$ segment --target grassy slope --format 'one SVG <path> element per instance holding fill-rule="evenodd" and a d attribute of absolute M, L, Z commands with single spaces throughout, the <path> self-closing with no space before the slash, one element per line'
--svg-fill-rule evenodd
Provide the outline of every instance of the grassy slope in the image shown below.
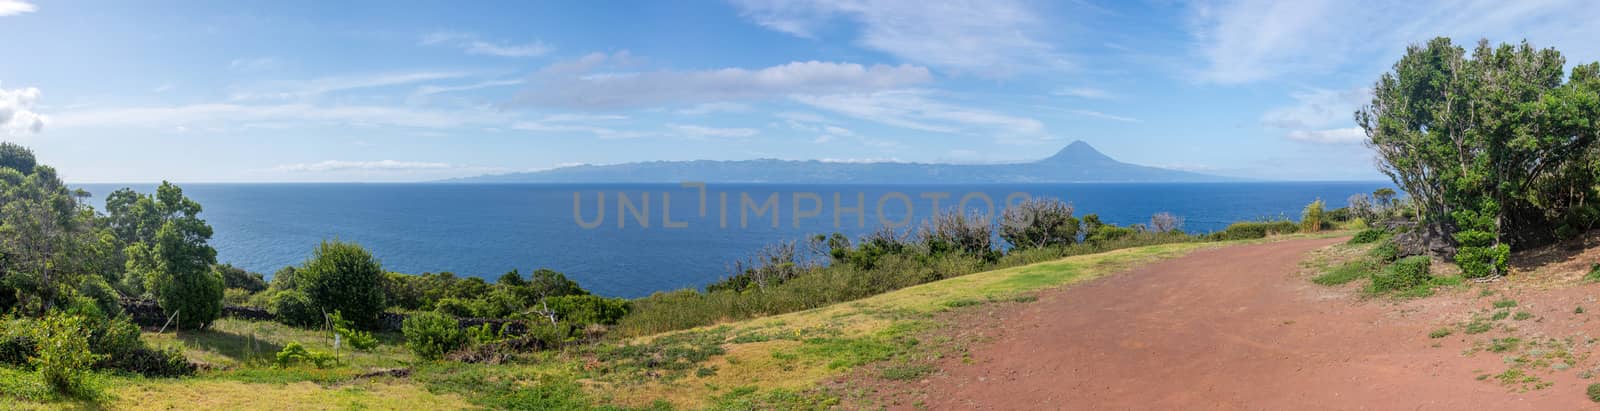
<path fill-rule="evenodd" d="M 544 355 L 534 364 L 497 365 L 443 364 L 418 366 L 410 379 L 383 378 L 349 381 L 360 370 L 406 366 L 413 360 L 390 335 L 376 353 L 345 356 L 348 366 L 323 371 L 305 367 L 282 370 L 267 367 L 265 358 L 288 341 L 298 341 L 313 350 L 332 351 L 318 333 L 269 323 L 223 320 L 212 331 L 181 336 L 145 335 L 157 344 L 180 344 L 195 359 L 230 368 L 184 379 L 149 379 L 104 375 L 98 379 L 109 395 L 98 404 L 116 408 L 209 409 L 357 408 L 452 409 L 527 403 L 526 398 L 509 395 L 485 397 L 479 393 L 485 380 L 517 387 L 554 386 L 551 391 L 538 393 L 541 400 L 649 408 L 736 408 L 809 405 L 830 400 L 810 389 L 826 379 L 865 364 L 886 360 L 914 351 L 917 342 L 905 336 L 923 327 L 938 326 L 929 320 L 937 311 L 1030 295 L 1038 290 L 1066 285 L 1121 271 L 1136 264 L 1181 256 L 1200 248 L 1307 236 L 1302 235 L 1240 242 L 1171 244 L 1133 248 L 975 274 L 912 287 L 861 300 L 816 309 L 636 339 L 621 345 L 680 351 L 720 346 L 708 355 L 691 360 L 686 370 L 675 372 L 629 362 L 629 357 L 602 357 L 594 347 L 565 355 Z M 0 397 L 0 408 L 61 408 L 94 404 L 63 402 L 42 403 Z"/>

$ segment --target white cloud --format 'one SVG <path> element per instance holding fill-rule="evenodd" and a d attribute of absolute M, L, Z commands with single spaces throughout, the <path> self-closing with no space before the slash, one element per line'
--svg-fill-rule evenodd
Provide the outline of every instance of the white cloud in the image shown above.
<path fill-rule="evenodd" d="M 695 125 L 669 124 L 666 127 L 682 135 L 695 138 L 745 138 L 754 136 L 759 133 L 758 130 L 747 128 L 719 128 Z"/>
<path fill-rule="evenodd" d="M 1600 3 L 1586 0 L 1509 1 L 1482 0 L 1393 2 L 1377 0 L 1310 0 L 1287 2 L 1264 0 L 1212 0 L 1194 2 L 1189 11 L 1189 30 L 1194 42 L 1192 52 L 1202 63 L 1194 78 L 1204 82 L 1238 84 L 1277 78 L 1290 74 L 1324 74 L 1351 67 L 1374 77 L 1402 54 L 1405 46 L 1439 36 L 1447 36 L 1468 47 L 1481 37 L 1500 42 L 1514 42 L 1527 39 L 1541 46 L 1553 46 L 1569 53 L 1569 61 L 1590 61 L 1600 58 L 1600 51 L 1591 47 L 1594 38 L 1600 37 L 1600 26 L 1591 23 L 1600 16 Z"/>
<path fill-rule="evenodd" d="M 1288 132 L 1287 137 L 1292 140 L 1315 143 L 1326 144 L 1353 144 L 1363 142 L 1367 137 L 1362 129 L 1358 127 L 1345 128 L 1322 130 L 1292 130 Z"/>
<path fill-rule="evenodd" d="M 1060 96 L 1067 96 L 1088 99 L 1114 99 L 1114 95 L 1104 90 L 1095 88 L 1080 87 L 1076 88 L 1064 88 L 1051 93 Z"/>
<path fill-rule="evenodd" d="M 540 41 L 521 44 L 495 43 L 482 40 L 475 34 L 456 32 L 434 32 L 423 36 L 418 44 L 427 46 L 440 45 L 446 45 L 462 49 L 466 54 L 505 57 L 535 57 L 544 55 L 554 51 L 554 47 Z"/>
<path fill-rule="evenodd" d="M 1269 126 L 1288 129 L 1324 127 L 1337 124 L 1345 125 L 1353 124 L 1353 113 L 1363 105 L 1370 102 L 1372 95 L 1370 89 L 1362 88 L 1340 90 L 1318 89 L 1314 88 L 1290 94 L 1296 103 L 1292 105 L 1273 109 L 1262 115 L 1262 123 Z"/>
<path fill-rule="evenodd" d="M 928 92 L 917 90 L 896 90 L 870 93 L 823 95 L 799 95 L 792 97 L 800 103 L 849 116 L 902 128 L 943 133 L 957 133 L 977 130 L 989 134 L 1036 134 L 1043 131 L 1043 124 L 1035 119 L 1010 115 L 938 102 L 928 98 Z"/>
<path fill-rule="evenodd" d="M 9 16 L 37 11 L 37 7 L 35 5 L 25 1 L 19 0 L 0 0 L 0 17 Z"/>
<path fill-rule="evenodd" d="M 1004 76 L 1030 69 L 1067 67 L 1065 59 L 1049 44 L 1034 37 L 1047 25 L 1035 18 L 1038 13 L 1019 0 L 931 2 L 910 0 L 833 0 L 811 1 L 773 0 L 734 0 L 735 4 L 746 18 L 764 27 L 804 38 L 817 38 L 824 27 L 837 18 L 847 19 L 861 25 L 856 43 L 863 47 L 884 52 L 910 62 L 985 76 Z"/>
<path fill-rule="evenodd" d="M 615 115 L 559 114 L 547 116 L 537 121 L 519 121 L 511 125 L 511 129 L 546 134 L 588 134 L 603 139 L 619 139 L 643 137 L 645 133 L 634 131 L 628 131 L 595 125 L 591 123 L 607 121 L 624 120 L 628 117 Z"/>
<path fill-rule="evenodd" d="M 1261 121 L 1264 126 L 1284 131 L 1287 138 L 1298 141 L 1329 144 L 1358 143 L 1364 140 L 1365 136 L 1359 128 L 1348 128 L 1354 124 L 1354 112 L 1371 99 L 1371 91 L 1365 87 L 1347 90 L 1310 89 L 1291 94 L 1295 104 L 1275 108 L 1263 114 Z"/>
<path fill-rule="evenodd" d="M 431 81 L 467 77 L 468 73 L 423 71 L 416 72 L 383 73 L 357 76 L 327 77 L 308 80 L 286 80 L 269 82 L 259 86 L 236 90 L 231 95 L 232 100 L 280 100 L 303 99 L 329 93 L 360 89 L 386 87 L 427 82 Z"/>
<path fill-rule="evenodd" d="M 92 109 L 62 112 L 52 119 L 53 127 L 82 128 L 110 128 L 137 127 L 157 129 L 189 128 L 266 127 L 280 128 L 293 126 L 327 124 L 345 126 L 386 126 L 428 128 L 451 128 L 469 124 L 500 124 L 508 121 L 509 115 L 488 110 L 428 110 L 381 106 L 292 104 L 252 104 L 209 103 L 181 106 L 141 106 Z"/>
<path fill-rule="evenodd" d="M 421 95 L 430 95 L 444 93 L 475 90 L 480 89 L 518 85 L 524 84 L 526 81 L 519 79 L 507 79 L 505 80 L 491 80 L 462 85 L 452 86 L 442 86 L 426 85 L 418 88 L 416 94 Z"/>
<path fill-rule="evenodd" d="M 717 102 L 774 98 L 792 94 L 824 94 L 858 92 L 886 89 L 931 81 L 932 77 L 926 68 L 907 65 L 894 66 L 882 65 L 865 66 L 857 64 L 812 61 L 791 63 L 759 69 L 728 68 L 696 71 L 612 72 L 593 72 L 599 67 L 615 64 L 628 64 L 632 58 L 623 52 L 608 56 L 596 53 L 574 61 L 552 64 L 534 76 L 533 86 L 523 92 L 513 104 L 531 106 L 588 109 L 632 108 L 657 104 Z"/>
<path fill-rule="evenodd" d="M 0 87 L 0 129 L 9 135 L 35 134 L 41 132 L 46 123 L 51 122 L 49 118 L 33 111 L 36 102 L 41 94 L 39 89 L 31 87 L 8 90 Z"/>
<path fill-rule="evenodd" d="M 722 112 L 737 113 L 750 111 L 751 107 L 745 104 L 728 102 L 713 102 L 700 104 L 684 109 L 678 110 L 677 113 L 685 115 L 704 115 Z"/>
<path fill-rule="evenodd" d="M 390 160 L 368 161 L 346 161 L 331 160 L 314 163 L 285 164 L 274 167 L 272 170 L 282 172 L 308 173 L 353 170 L 407 171 L 416 170 L 429 170 L 448 169 L 452 167 L 449 163 L 425 162 L 414 162 Z"/>
<path fill-rule="evenodd" d="M 1115 115 L 1090 110 L 1074 109 L 1067 111 L 1078 115 L 1122 122 L 1139 123 L 1143 121 L 1135 118 Z"/>

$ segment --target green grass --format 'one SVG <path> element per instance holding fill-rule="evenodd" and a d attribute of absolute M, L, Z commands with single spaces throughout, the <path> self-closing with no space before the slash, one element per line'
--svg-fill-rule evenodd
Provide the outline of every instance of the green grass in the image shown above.
<path fill-rule="evenodd" d="M 1454 332 L 1450 328 L 1444 327 L 1435 330 L 1429 333 L 1427 337 L 1434 339 L 1443 338 L 1449 336 Z"/>
<path fill-rule="evenodd" d="M 1521 343 L 1521 339 L 1514 337 L 1506 337 L 1508 338 L 1493 339 L 1487 349 L 1489 352 L 1500 353 L 1517 350 Z"/>
<path fill-rule="evenodd" d="M 1518 306 L 1517 300 L 1509 299 L 1504 299 L 1493 302 L 1493 307 L 1498 309 L 1501 308 L 1513 308 Z"/>
<path fill-rule="evenodd" d="M 1361 258 L 1344 263 L 1323 274 L 1312 278 L 1313 283 L 1326 286 L 1341 285 L 1360 279 L 1369 278 L 1381 270 L 1381 266 L 1374 259 Z"/>
<path fill-rule="evenodd" d="M 1600 382 L 1595 384 L 1590 384 L 1586 389 L 1586 394 L 1589 399 L 1594 402 L 1600 403 Z"/>
<path fill-rule="evenodd" d="M 1493 314 L 1490 318 L 1491 320 L 1496 321 L 1503 320 L 1510 316 L 1510 310 L 1504 310 L 1502 311 L 1498 311 Z"/>
<path fill-rule="evenodd" d="M 1483 333 L 1489 331 L 1493 328 L 1493 324 L 1479 319 L 1466 324 L 1463 329 L 1463 332 L 1470 335 Z"/>
<path fill-rule="evenodd" d="M 1526 320 L 1530 319 L 1534 317 L 1534 315 L 1528 312 L 1522 311 L 1516 313 L 1512 318 L 1518 321 Z"/>

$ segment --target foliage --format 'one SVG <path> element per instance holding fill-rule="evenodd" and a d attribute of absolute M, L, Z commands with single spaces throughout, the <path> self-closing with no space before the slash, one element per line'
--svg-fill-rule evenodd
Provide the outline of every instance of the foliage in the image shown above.
<path fill-rule="evenodd" d="M 1158 233 L 1163 233 L 1181 230 L 1184 222 L 1182 218 L 1175 215 L 1169 212 L 1161 212 L 1152 215 L 1149 223 L 1147 226 L 1150 231 Z"/>
<path fill-rule="evenodd" d="M 1312 202 L 1305 207 L 1302 213 L 1301 223 L 1302 231 L 1309 232 L 1315 232 L 1320 231 L 1326 221 L 1325 204 L 1320 198 Z"/>
<path fill-rule="evenodd" d="M 298 290 L 288 290 L 275 293 L 271 298 L 269 309 L 275 316 L 277 321 L 290 325 L 304 327 L 312 327 L 321 324 L 323 320 L 322 312 L 305 293 Z"/>
<path fill-rule="evenodd" d="M 28 361 L 43 381 L 58 393 L 73 396 L 87 396 L 85 381 L 90 366 L 101 358 L 90 351 L 88 333 L 84 318 L 77 316 L 56 314 L 41 318 L 35 325 L 36 352 Z"/>
<path fill-rule="evenodd" d="M 332 326 L 335 333 L 342 337 L 342 341 L 350 347 L 357 350 L 364 351 L 370 351 L 376 348 L 380 342 L 369 332 L 356 329 L 350 321 L 344 319 L 341 312 L 336 311 L 329 315 L 329 321 Z"/>
<path fill-rule="evenodd" d="M 552 297 L 545 300 L 548 304 L 549 309 L 555 313 L 559 321 L 576 324 L 597 324 L 614 325 L 627 314 L 630 308 L 630 303 L 627 299 L 613 298 L 607 298 L 591 295 L 570 295 L 565 296 Z"/>
<path fill-rule="evenodd" d="M 994 233 L 990 218 L 980 213 L 965 214 L 958 211 L 948 211 L 936 215 L 919 230 L 919 239 L 930 255 L 940 255 L 948 253 L 956 253 L 974 256 L 992 261 L 999 256 L 993 243 Z"/>
<path fill-rule="evenodd" d="M 1056 199 L 1040 198 L 1028 200 L 1005 208 L 1002 215 L 1000 236 L 1015 249 L 1026 249 L 1053 246 L 1065 246 L 1077 242 L 1080 225 L 1078 219 L 1073 217 L 1074 207 L 1070 204 Z"/>
<path fill-rule="evenodd" d="M 124 250 L 129 281 L 142 284 L 141 289 L 154 296 L 164 312 L 177 314 L 179 327 L 193 329 L 202 328 L 220 316 L 223 296 L 223 276 L 214 270 L 216 251 L 207 244 L 214 230 L 197 216 L 202 209 L 198 203 L 185 197 L 177 186 L 164 182 L 154 196 L 124 195 L 107 199 L 114 223 L 126 219 L 133 226 L 113 228 L 132 230 L 130 245 Z M 122 215 L 138 209 L 138 219 Z M 112 204 L 112 200 L 131 201 L 131 204 Z"/>
<path fill-rule="evenodd" d="M 1382 239 L 1389 234 L 1386 230 L 1378 229 L 1368 229 L 1357 233 L 1346 243 L 1351 244 L 1368 244 Z"/>
<path fill-rule="evenodd" d="M 368 329 L 376 327 L 378 316 L 386 308 L 383 290 L 385 274 L 377 260 L 365 249 L 356 244 L 336 241 L 323 241 L 304 266 L 296 270 L 295 279 L 300 290 L 304 291 L 314 305 L 328 312 L 341 312 L 357 327 Z"/>
<path fill-rule="evenodd" d="M 310 363 L 319 369 L 323 369 L 335 364 L 338 360 L 333 355 L 325 352 L 309 350 L 298 342 L 290 342 L 284 346 L 282 350 L 276 354 L 274 364 L 280 368 L 289 368 L 296 364 L 305 363 Z"/>
<path fill-rule="evenodd" d="M 407 346 L 420 358 L 427 360 L 435 360 L 440 358 L 445 354 L 455 350 L 465 345 L 467 341 L 466 336 L 459 327 L 457 320 L 451 316 L 435 312 L 422 312 L 413 314 L 406 318 L 402 325 L 402 332 L 407 342 Z"/>
<path fill-rule="evenodd" d="M 1222 241 L 1265 238 L 1270 235 L 1291 234 L 1300 232 L 1300 225 L 1291 221 L 1282 220 L 1278 221 L 1268 221 L 1238 222 L 1231 224 L 1221 231 L 1210 234 L 1210 240 Z"/>
<path fill-rule="evenodd" d="M 1494 47 L 1482 40 L 1469 57 L 1448 38 L 1437 38 L 1424 45 L 1414 45 L 1374 86 L 1374 99 L 1355 115 L 1379 159 L 1379 168 L 1410 196 L 1424 223 L 1446 228 L 1460 245 L 1455 259 L 1467 277 L 1490 277 L 1504 274 L 1510 248 L 1536 245 L 1588 230 L 1597 222 L 1596 182 L 1600 165 L 1596 160 L 1596 118 L 1600 118 L 1600 63 L 1572 65 L 1570 76 L 1562 72 L 1566 60 L 1556 49 L 1536 49 L 1527 43 Z"/>
<path fill-rule="evenodd" d="M 267 289 L 268 285 L 263 278 L 263 274 L 249 272 L 243 269 L 225 263 L 223 264 L 218 264 L 215 268 L 223 277 L 225 288 L 234 289 L 241 289 L 251 293 L 261 292 Z"/>
<path fill-rule="evenodd" d="M 1391 265 L 1380 274 L 1373 276 L 1370 290 L 1376 293 L 1382 293 L 1399 290 L 1407 289 L 1428 283 L 1431 277 L 1429 273 L 1431 258 L 1424 256 L 1415 256 L 1402 259 Z"/>

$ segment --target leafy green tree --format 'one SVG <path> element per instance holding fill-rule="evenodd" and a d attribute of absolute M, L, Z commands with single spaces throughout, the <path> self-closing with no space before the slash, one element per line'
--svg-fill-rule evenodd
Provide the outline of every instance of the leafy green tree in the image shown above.
<path fill-rule="evenodd" d="M 216 251 L 207 243 L 213 233 L 212 228 L 198 216 L 202 209 L 198 203 L 184 196 L 180 187 L 164 181 L 154 196 L 144 196 L 137 200 L 140 208 L 155 210 L 155 217 L 140 221 L 144 225 L 158 225 L 152 238 L 139 240 L 125 248 L 128 276 L 125 282 L 142 283 L 142 291 L 154 297 L 164 312 L 178 316 L 180 326 L 187 328 L 199 328 L 207 326 L 221 314 L 224 286 L 223 276 L 212 268 L 216 261 Z M 147 227 L 141 226 L 137 230 L 144 231 Z"/>
<path fill-rule="evenodd" d="M 1306 206 L 1303 210 L 1301 222 L 1302 226 L 1302 231 L 1309 232 L 1319 232 L 1325 220 L 1325 204 L 1321 199 L 1317 199 Z"/>
<path fill-rule="evenodd" d="M 220 264 L 215 267 L 218 272 L 222 274 L 226 288 L 231 288 L 242 289 L 251 293 L 259 292 L 266 290 L 268 286 L 262 274 L 249 272 L 243 269 L 226 263 Z"/>
<path fill-rule="evenodd" d="M 1569 76 L 1562 72 L 1566 61 L 1555 49 L 1536 49 L 1527 43 L 1494 47 L 1481 40 L 1470 57 L 1447 38 L 1437 38 L 1424 45 L 1415 45 L 1375 84 L 1373 102 L 1356 113 L 1356 119 L 1369 138 L 1367 144 L 1377 152 L 1381 170 L 1410 195 L 1423 222 L 1450 232 L 1458 245 L 1456 260 L 1469 278 L 1502 275 L 1511 246 L 1536 245 L 1587 230 L 1596 223 L 1596 133 L 1595 119 L 1600 118 L 1600 63 L 1574 65 Z"/>
<path fill-rule="evenodd" d="M 31 152 L 14 144 L 0 142 L 0 310 L 18 309 L 39 316 L 61 301 L 61 290 L 74 288 L 85 276 L 109 272 L 100 256 L 105 253 L 94 226 L 94 211 L 82 203 L 83 193 L 68 189 L 51 167 L 37 164 Z"/>
<path fill-rule="evenodd" d="M 329 313 L 338 311 L 358 327 L 369 329 L 377 324 L 378 316 L 386 309 L 384 291 L 386 277 L 381 265 L 367 250 L 356 244 L 337 241 L 324 241 L 319 245 L 312 258 L 296 271 L 295 282 L 309 297 L 312 303 Z"/>
<path fill-rule="evenodd" d="M 33 173 L 37 163 L 35 156 L 32 151 L 22 146 L 8 142 L 0 142 L 0 168 L 7 168 L 15 170 L 23 175 L 28 175 Z"/>

